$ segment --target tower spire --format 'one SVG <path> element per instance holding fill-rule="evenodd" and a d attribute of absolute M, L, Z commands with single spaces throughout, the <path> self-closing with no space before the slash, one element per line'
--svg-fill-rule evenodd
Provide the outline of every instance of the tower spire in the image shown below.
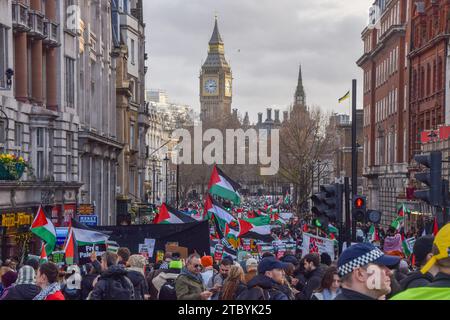
<path fill-rule="evenodd" d="M 220 34 L 218 26 L 218 18 L 216 13 L 215 18 L 215 24 L 212 36 L 209 43 L 211 45 L 219 44 L 223 44 L 223 41 Z"/>
<path fill-rule="evenodd" d="M 300 105 L 305 106 L 306 102 L 306 97 L 303 84 L 302 76 L 302 72 L 301 63 L 299 67 L 299 71 L 298 82 L 297 87 L 295 95 L 295 105 Z"/>

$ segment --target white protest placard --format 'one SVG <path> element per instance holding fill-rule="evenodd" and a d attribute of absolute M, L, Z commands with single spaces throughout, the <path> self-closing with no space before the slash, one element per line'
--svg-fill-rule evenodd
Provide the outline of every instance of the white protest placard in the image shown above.
<path fill-rule="evenodd" d="M 156 240 L 154 239 L 146 239 L 148 238 L 144 239 L 144 244 L 147 246 L 148 250 L 149 257 L 152 258 L 153 256 L 154 251 L 155 247 Z"/>
<path fill-rule="evenodd" d="M 310 253 L 318 253 L 319 255 L 323 253 L 328 253 L 333 261 L 335 260 L 334 240 L 323 238 L 311 234 L 305 233 L 303 234 L 302 251 L 302 257 Z"/>

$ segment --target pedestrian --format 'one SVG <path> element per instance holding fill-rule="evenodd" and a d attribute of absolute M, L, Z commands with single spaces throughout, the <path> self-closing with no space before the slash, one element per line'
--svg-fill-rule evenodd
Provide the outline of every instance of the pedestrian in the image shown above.
<path fill-rule="evenodd" d="M 51 262 L 46 262 L 48 263 L 41 264 L 38 270 L 36 278 L 36 284 L 42 289 L 32 300 L 66 300 L 61 290 L 58 280 L 59 272 L 57 265 Z"/>
<path fill-rule="evenodd" d="M 399 264 L 400 258 L 397 256 L 389 256 L 383 253 L 380 249 L 369 243 L 359 243 L 347 248 L 341 255 L 338 260 L 338 270 L 342 285 L 342 292 L 338 294 L 335 300 L 377 300 L 391 292 L 391 282 L 390 278 L 392 274 L 390 268 L 394 268 Z M 379 286 L 373 287 L 368 280 L 374 272 L 380 277 Z"/>
<path fill-rule="evenodd" d="M 227 278 L 232 265 L 233 265 L 233 261 L 229 258 L 225 257 L 226 258 L 223 258 L 219 266 L 219 272 L 213 275 L 209 281 L 207 286 L 208 290 L 212 290 L 214 293 L 212 299 L 217 301 L 219 293 L 223 286 L 223 284 L 226 278 Z"/>
<path fill-rule="evenodd" d="M 320 255 L 313 253 L 311 254 L 307 254 L 304 258 L 304 264 L 305 276 L 306 282 L 300 296 L 297 298 L 304 300 L 310 300 L 314 291 L 320 288 L 324 272 L 324 268 L 320 264 Z"/>
<path fill-rule="evenodd" d="M 407 277 L 400 281 L 401 290 L 403 291 L 409 289 L 419 287 L 423 287 L 427 285 L 433 281 L 434 276 L 438 271 L 436 266 L 433 266 L 428 272 L 424 274 L 420 271 L 433 256 L 432 250 L 433 248 L 434 236 L 428 235 L 417 239 L 414 245 L 413 250 L 413 256 L 415 261 L 415 265 L 418 269 L 408 274 Z"/>
<path fill-rule="evenodd" d="M 257 274 L 258 262 L 257 260 L 253 258 L 249 258 L 246 262 L 246 272 L 244 278 L 246 283 L 248 284 Z"/>
<path fill-rule="evenodd" d="M 287 265 L 273 257 L 266 257 L 261 260 L 258 266 L 258 275 L 253 278 L 247 285 L 247 290 L 243 291 L 237 298 L 237 300 L 289 300 L 288 296 L 283 291 L 281 288 L 284 282 L 284 274 L 283 270 Z"/>
<path fill-rule="evenodd" d="M 128 248 L 124 247 L 120 247 L 117 252 L 118 258 L 118 263 L 119 265 L 123 265 L 125 267 L 131 254 L 130 250 Z"/>
<path fill-rule="evenodd" d="M 134 300 L 149 300 L 149 292 L 148 285 L 146 279 L 144 275 L 144 270 L 146 263 L 146 258 L 141 255 L 131 255 L 128 260 L 127 265 L 128 265 L 127 272 L 127 276 L 131 281 L 134 287 Z"/>
<path fill-rule="evenodd" d="M 207 286 L 210 280 L 216 272 L 215 271 L 213 267 L 213 261 L 214 263 L 212 256 L 203 256 L 201 259 L 201 263 L 203 267 L 203 270 L 201 274 L 205 287 Z"/>
<path fill-rule="evenodd" d="M 223 287 L 219 295 L 219 300 L 235 300 L 247 287 L 245 283 L 244 272 L 240 265 L 233 265 L 230 269 L 228 276 L 224 282 Z"/>
<path fill-rule="evenodd" d="M 330 256 L 327 252 L 323 252 L 320 256 L 320 262 L 323 268 L 324 267 L 326 269 L 331 266 L 332 262 L 332 260 Z"/>
<path fill-rule="evenodd" d="M 391 300 L 450 300 L 450 222 L 440 230 L 434 239 L 432 251 L 433 255 L 420 271 L 424 274 L 430 271 L 433 267 L 437 267 L 438 272 L 431 283 L 423 287 L 409 289 L 393 297 Z"/>
<path fill-rule="evenodd" d="M 87 300 L 134 300 L 134 288 L 132 282 L 127 276 L 127 272 L 122 264 L 118 264 L 119 259 L 117 254 L 110 252 L 106 252 L 101 256 L 102 273 L 94 282 L 94 287 Z"/>
<path fill-rule="evenodd" d="M 81 271 L 77 265 L 72 265 L 68 267 L 66 272 L 65 272 L 63 285 L 61 287 L 61 291 L 64 295 L 66 300 L 81 300 L 81 280 L 82 282 Z"/>
<path fill-rule="evenodd" d="M 10 271 L 14 271 L 9 267 L 5 266 L 1 266 L 3 267 L 0 267 L 0 296 L 2 295 L 3 291 L 5 288 L 5 287 L 2 282 L 2 280 L 1 280 L 4 274 Z"/>
<path fill-rule="evenodd" d="M 155 299 L 160 300 L 177 300 L 176 289 L 176 280 L 181 272 L 183 266 L 182 262 L 178 260 L 178 261 L 174 260 L 169 263 L 169 268 L 166 270 L 163 269 L 152 281 L 153 285 L 157 291 Z"/>
<path fill-rule="evenodd" d="M 202 266 L 200 258 L 197 254 L 192 254 L 187 258 L 186 265 L 182 270 L 180 274 L 177 278 L 175 283 L 176 287 L 177 300 L 208 300 L 212 296 L 213 292 L 206 290 L 201 276 Z"/>
<path fill-rule="evenodd" d="M 24 264 L 25 265 L 30 266 L 34 269 L 35 273 L 36 274 L 39 268 L 39 266 L 40 264 L 38 259 L 33 257 L 29 257 Z"/>
<path fill-rule="evenodd" d="M 14 286 L 9 289 L 7 294 L 1 300 L 31 300 L 37 295 L 38 295 L 41 290 L 41 288 L 36 285 L 36 274 L 34 269 L 30 266 L 24 266 L 19 269 L 18 276 Z"/>
<path fill-rule="evenodd" d="M 1 278 L 2 283 L 4 288 L 1 297 L 0 295 L 0 300 L 3 300 L 6 295 L 8 294 L 9 290 L 13 287 L 15 282 L 17 279 L 18 275 L 16 271 L 11 270 L 3 274 Z"/>
<path fill-rule="evenodd" d="M 340 284 L 341 284 L 339 276 L 337 267 L 332 266 L 326 270 L 322 279 L 321 286 L 313 295 L 311 300 L 334 300 L 337 295 L 341 293 Z"/>

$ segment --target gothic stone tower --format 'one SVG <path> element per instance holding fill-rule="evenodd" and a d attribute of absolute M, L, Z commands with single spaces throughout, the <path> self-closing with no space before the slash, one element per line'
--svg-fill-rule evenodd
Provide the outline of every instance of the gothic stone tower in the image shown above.
<path fill-rule="evenodd" d="M 220 35 L 216 17 L 214 29 L 209 45 L 208 55 L 206 60 L 202 67 L 200 75 L 200 91 L 201 117 L 202 121 L 215 120 L 219 120 L 231 114 L 232 94 L 232 73 L 229 65 L 225 58 L 224 51 L 224 43 Z"/>

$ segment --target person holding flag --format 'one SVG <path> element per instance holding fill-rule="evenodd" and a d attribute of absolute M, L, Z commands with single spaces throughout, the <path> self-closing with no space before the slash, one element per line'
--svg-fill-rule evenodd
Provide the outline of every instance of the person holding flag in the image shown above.
<path fill-rule="evenodd" d="M 55 247 L 56 243 L 56 231 L 54 226 L 50 219 L 47 218 L 41 205 L 39 208 L 35 218 L 31 226 L 30 231 L 42 240 L 45 244 L 45 253 L 52 253 Z"/>

